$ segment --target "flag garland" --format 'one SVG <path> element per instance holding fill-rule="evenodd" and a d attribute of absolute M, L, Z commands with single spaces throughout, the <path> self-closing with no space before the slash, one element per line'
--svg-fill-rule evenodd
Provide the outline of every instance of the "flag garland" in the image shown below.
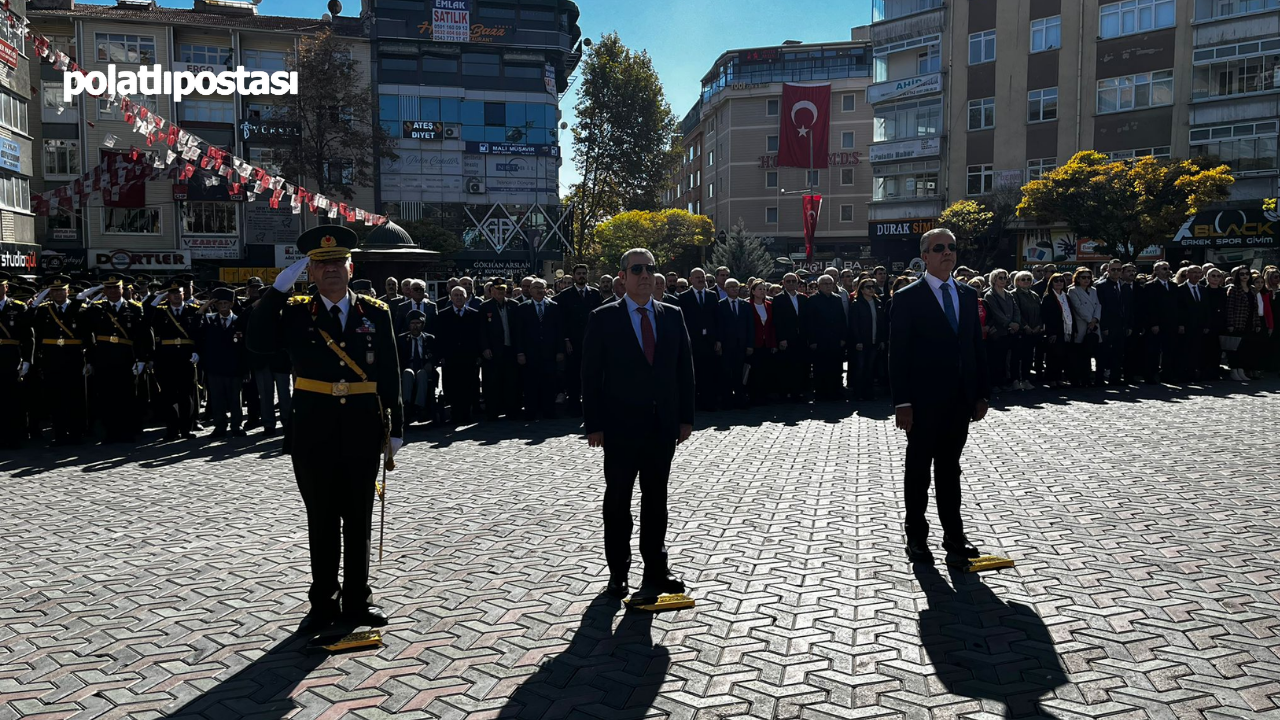
<path fill-rule="evenodd" d="M 268 200 L 271 207 L 277 210 L 286 197 L 293 214 L 300 214 L 304 205 L 315 215 L 373 226 L 388 222 L 385 216 L 366 211 L 287 182 L 229 152 L 209 143 L 126 96 L 85 94 L 107 100 L 109 107 L 118 106 L 124 122 L 131 125 L 134 132 L 144 136 L 147 147 L 157 149 L 153 154 L 131 146 L 128 163 L 120 164 L 104 162 L 67 185 L 54 190 L 32 195 L 31 204 L 36 215 L 47 215 L 54 209 L 68 212 L 84 205 L 94 193 L 109 190 L 117 197 L 120 190 L 134 183 L 166 177 L 186 182 L 200 171 L 207 186 L 226 182 L 233 195 L 245 191 L 246 199 L 252 201 L 258 195 L 270 192 Z M 37 55 L 58 70 L 84 74 L 84 70 L 66 54 L 53 48 L 49 38 L 30 29 L 28 18 L 17 16 L 10 11 L 8 0 L 0 0 L 6 22 L 30 42 Z M 113 149 L 119 138 L 109 133 L 103 143 Z"/>

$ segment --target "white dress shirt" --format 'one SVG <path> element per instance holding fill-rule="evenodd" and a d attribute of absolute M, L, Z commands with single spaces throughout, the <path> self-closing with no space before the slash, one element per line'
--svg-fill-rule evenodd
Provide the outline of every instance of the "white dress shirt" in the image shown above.
<path fill-rule="evenodd" d="M 941 280 L 930 274 L 926 274 L 925 278 L 937 301 L 945 313 L 945 306 L 942 296 L 942 288 L 944 283 L 952 297 L 957 318 L 959 321 L 959 301 L 958 292 L 953 279 L 949 278 L 945 281 Z"/>
<path fill-rule="evenodd" d="M 624 296 L 624 302 L 628 310 L 628 314 L 635 334 L 643 351 L 643 339 L 641 321 L 641 313 L 636 311 L 638 307 L 641 307 L 628 296 Z M 648 316 L 654 332 L 655 345 L 656 347 L 656 318 L 654 312 L 654 303 L 650 297 L 645 306 L 648 310 Z"/>
<path fill-rule="evenodd" d="M 339 309 L 339 322 L 340 326 L 345 328 L 346 320 L 349 313 L 350 305 L 350 292 L 348 295 L 343 297 L 336 305 Z M 325 306 L 326 312 L 332 314 L 331 308 L 335 306 L 335 303 L 322 296 L 320 296 Z"/>

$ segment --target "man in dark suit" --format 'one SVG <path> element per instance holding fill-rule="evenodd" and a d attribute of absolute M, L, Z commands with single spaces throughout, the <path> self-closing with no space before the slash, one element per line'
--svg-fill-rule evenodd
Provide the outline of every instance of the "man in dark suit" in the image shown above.
<path fill-rule="evenodd" d="M 775 331 L 778 344 L 778 360 L 780 388 L 788 400 L 803 400 L 807 394 L 809 376 L 808 355 L 803 330 L 805 308 L 808 298 L 799 292 L 799 279 L 795 273 L 787 273 L 783 278 L 784 292 L 775 297 L 772 302 Z"/>
<path fill-rule="evenodd" d="M 718 303 L 715 351 L 720 359 L 722 388 L 721 406 L 727 409 L 740 408 L 746 405 L 746 385 L 742 378 L 747 357 L 753 353 L 754 338 L 753 311 L 747 303 L 738 297 L 740 285 L 736 279 L 730 277 L 723 286 L 727 296 Z"/>
<path fill-rule="evenodd" d="M 963 563 L 982 554 L 966 538 L 961 513 L 960 459 L 971 421 L 981 421 L 987 412 L 990 389 L 976 291 L 950 278 L 956 261 L 956 239 L 948 229 L 934 229 L 922 235 L 920 244 L 927 275 L 894 293 L 890 322 L 889 372 L 897 425 L 907 433 L 904 488 L 906 551 L 911 563 L 932 563 L 926 516 L 931 464 L 934 470 L 938 517 L 944 530 L 943 545 L 950 562 Z"/>
<path fill-rule="evenodd" d="M 415 310 L 423 313 L 424 319 L 423 331 L 429 333 L 434 332 L 434 322 L 437 309 L 426 296 L 426 286 L 424 281 L 415 279 L 410 282 L 408 296 L 398 296 L 395 304 L 387 303 L 392 310 L 394 322 L 398 334 L 408 331 L 408 313 Z"/>
<path fill-rule="evenodd" d="M 1132 332 L 1133 312 L 1133 295 L 1131 287 L 1122 283 L 1120 279 L 1122 264 L 1120 260 L 1112 260 L 1106 265 L 1104 278 L 1095 287 L 1101 307 L 1101 318 L 1099 323 L 1101 342 L 1098 352 L 1098 382 L 1107 381 L 1113 384 L 1121 384 L 1123 373 L 1123 359 L 1126 340 Z"/>
<path fill-rule="evenodd" d="M 1142 289 L 1142 314 L 1146 337 L 1146 366 L 1143 378 L 1148 385 L 1162 381 L 1168 382 L 1173 379 L 1175 361 L 1174 350 L 1178 321 L 1178 301 L 1175 293 L 1176 287 L 1170 278 L 1170 265 L 1161 260 L 1154 265 L 1153 276 Z"/>
<path fill-rule="evenodd" d="M 507 301 L 506 296 L 509 287 L 501 280 L 489 286 L 491 297 L 480 305 L 483 379 L 482 387 L 486 413 L 490 420 L 495 420 L 504 415 L 513 419 L 520 405 L 521 397 L 514 346 L 516 334 L 516 303 Z"/>
<path fill-rule="evenodd" d="M 546 282 L 540 278 L 534 278 L 530 284 L 530 296 L 527 301 L 516 308 L 516 338 L 515 342 L 516 360 L 521 368 L 523 377 L 525 418 L 532 420 L 540 414 L 548 418 L 555 417 L 556 375 L 558 365 L 564 363 L 564 325 L 562 308 L 546 297 Z"/>
<path fill-rule="evenodd" d="M 716 339 L 719 296 L 707 287 L 705 271 L 701 268 L 694 268 L 689 275 L 690 288 L 679 295 L 679 301 L 690 338 L 697 377 L 697 406 L 700 411 L 714 411 L 718 403 L 719 386 L 715 379 L 719 377 L 718 360 L 714 350 Z"/>
<path fill-rule="evenodd" d="M 397 336 L 397 351 L 400 363 L 402 394 L 406 423 L 416 420 L 435 420 L 435 395 L 438 382 L 435 365 L 435 337 L 422 331 L 425 321 L 424 311 L 410 310 L 405 317 L 408 330 Z M 434 314 L 434 305 L 429 306 Z"/>
<path fill-rule="evenodd" d="M 210 438 L 225 437 L 229 431 L 232 436 L 243 436 L 247 433 L 242 429 L 241 388 L 248 368 L 245 341 L 247 317 L 233 313 L 234 292 L 231 288 L 216 288 L 212 294 L 217 313 L 203 316 L 197 340 L 197 348 L 209 395 L 208 412 L 214 428 Z"/>
<path fill-rule="evenodd" d="M 1056 265 L 1049 263 L 1040 267 L 1041 275 L 1031 287 L 1031 291 L 1039 298 L 1043 298 L 1048 290 L 1048 284 L 1053 275 L 1057 273 Z M 1046 342 L 1043 335 L 1032 341 L 1037 343 L 1033 350 L 1033 362 L 1039 376 L 1043 371 L 1045 360 L 1045 350 Z M 1066 284 L 1070 285 L 1069 279 Z"/>
<path fill-rule="evenodd" d="M 588 271 L 586 264 L 578 264 L 573 267 L 573 287 L 567 289 L 556 296 L 556 302 L 562 309 L 565 338 L 564 349 L 566 353 L 565 379 L 566 407 L 569 414 L 574 417 L 581 416 L 581 379 L 582 343 L 589 313 L 601 304 L 601 296 L 599 291 L 587 285 Z"/>
<path fill-rule="evenodd" d="M 1177 336 L 1177 344 L 1181 346 L 1177 351 L 1178 363 L 1178 373 L 1183 381 L 1192 381 L 1200 379 L 1200 367 L 1205 356 L 1205 347 L 1210 338 L 1210 328 L 1211 308 L 1200 282 L 1204 275 L 1204 269 L 1198 265 L 1191 265 L 1186 268 L 1186 280 L 1184 284 L 1177 286 L 1175 294 L 1179 305 Z M 1218 341 L 1214 336 L 1213 341 L 1216 346 Z"/>
<path fill-rule="evenodd" d="M 590 447 L 603 447 L 606 484 L 603 511 L 606 559 L 611 573 L 607 591 L 616 598 L 626 595 L 630 565 L 631 495 L 638 474 L 641 489 L 640 550 L 644 563 L 643 582 L 632 598 L 632 604 L 650 604 L 661 594 L 685 592 L 684 583 L 671 572 L 665 547 L 667 486 L 675 446 L 691 436 L 694 413 L 694 366 L 689 337 L 679 308 L 652 301 L 652 282 L 657 270 L 653 254 L 640 248 L 623 254 L 621 275 L 627 291 L 620 302 L 604 304 L 590 314 L 585 337 L 582 373 L 585 429 Z"/>
<path fill-rule="evenodd" d="M 822 401 L 840 400 L 841 395 L 841 366 L 847 343 L 848 328 L 842 299 L 835 291 L 835 279 L 824 273 L 818 279 L 819 292 L 808 299 L 804 333 L 813 361 L 815 399 Z"/>
<path fill-rule="evenodd" d="M 442 387 L 445 400 L 450 405 L 451 421 L 456 424 L 467 424 L 471 422 L 472 410 L 478 398 L 479 380 L 479 361 L 481 349 L 480 313 L 468 306 L 466 289 L 459 283 L 450 292 L 450 305 L 438 313 L 436 327 L 437 346 L 442 368 Z"/>

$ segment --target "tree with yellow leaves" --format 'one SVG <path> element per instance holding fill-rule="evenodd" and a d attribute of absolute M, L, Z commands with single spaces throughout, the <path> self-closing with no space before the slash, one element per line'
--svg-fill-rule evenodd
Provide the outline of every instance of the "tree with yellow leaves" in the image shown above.
<path fill-rule="evenodd" d="M 1225 200 L 1234 180 L 1227 165 L 1214 166 L 1200 158 L 1183 161 L 1159 160 L 1150 156 L 1129 160 L 1113 161 L 1099 152 L 1081 151 L 1066 164 L 1023 187 L 1023 198 L 1017 209 L 1019 217 L 1045 224 L 1058 222 L 1066 224 L 1077 237 L 1096 240 L 1099 252 L 1131 263 L 1145 247 L 1164 244 L 1188 218 L 1202 207 Z"/>
<path fill-rule="evenodd" d="M 593 241 L 590 246 L 590 257 L 601 270 L 617 270 L 622 252 L 639 247 L 650 249 L 660 267 L 668 266 L 682 250 L 690 246 L 705 248 L 713 239 L 714 227 L 710 219 L 702 215 L 695 215 L 681 209 L 669 209 L 660 211 L 630 211 L 617 214 L 596 226 Z"/>

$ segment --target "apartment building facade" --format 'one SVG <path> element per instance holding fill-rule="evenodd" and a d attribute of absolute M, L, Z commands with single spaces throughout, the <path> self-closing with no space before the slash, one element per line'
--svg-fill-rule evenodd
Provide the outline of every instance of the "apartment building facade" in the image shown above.
<path fill-rule="evenodd" d="M 802 196 L 808 187 L 823 196 L 811 269 L 839 260 L 846 265 L 876 263 L 868 244 L 866 210 L 872 183 L 866 159 L 871 132 L 871 113 L 864 96 L 871 79 L 869 38 L 865 28 L 854 28 L 851 40 L 822 43 L 787 42 L 779 46 L 730 50 L 720 56 L 703 78 L 701 96 L 681 122 L 682 161 L 664 198 L 665 204 L 709 217 L 721 238 L 740 222 L 749 231 L 765 238 L 774 257 L 788 256 L 800 267 L 805 266 Z M 779 167 L 777 161 L 783 83 L 831 84 L 828 167 L 819 169 Z"/>
<path fill-rule="evenodd" d="M 54 256 L 63 268 L 168 274 L 185 270 L 215 278 L 223 267 L 267 268 L 287 266 L 293 256 L 292 245 L 300 231 L 322 221 L 307 212 L 294 215 L 286 202 L 273 210 L 265 196 L 249 201 L 246 193 L 231 194 L 226 182 L 208 186 L 198 175 L 189 181 L 153 180 L 113 198 L 109 192 L 71 213 L 55 211 L 36 222 L 36 234 L 47 256 Z M 164 69 L 217 72 L 238 66 L 271 72 L 283 70 L 303 37 L 331 27 L 363 72 L 361 82 L 369 83 L 369 44 L 360 23 L 353 19 L 288 18 L 259 15 L 255 4 L 233 0 L 196 0 L 193 9 L 161 8 L 145 0 L 120 0 L 114 5 L 86 5 L 67 0 L 35 0 L 31 14 L 32 26 L 87 71 L 102 70 L 111 62 L 123 67 L 159 63 Z M 48 63 L 32 64 L 29 85 L 39 89 L 41 101 L 32 113 L 32 136 L 39 160 L 33 190 L 38 193 L 67 184 L 115 154 L 126 153 L 132 147 L 147 149 L 144 137 L 135 133 L 118 106 L 82 94 L 71 103 L 62 102 L 62 74 Z M 171 96 L 162 94 L 130 98 L 204 140 L 276 175 L 281 168 L 266 140 L 301 135 L 299 126 L 278 120 L 273 97 L 194 95 L 175 103 Z M 352 205 L 374 211 L 373 189 L 356 187 Z M 305 187 L 315 187 L 304 178 L 288 178 Z M 340 175 L 344 169 L 336 165 L 329 172 Z"/>
<path fill-rule="evenodd" d="M 32 274 L 38 253 L 35 243 L 34 220 L 30 203 L 30 184 L 36 169 L 33 163 L 29 113 L 31 105 L 29 69 L 33 61 L 19 30 L 8 22 L 0 22 L 0 272 Z M 19 20 L 27 16 L 26 0 L 10 0 L 5 13 Z"/>
<path fill-rule="evenodd" d="M 1232 167 L 1237 179 L 1231 202 L 1240 207 L 1258 208 L 1260 198 L 1276 196 L 1280 40 L 1280 0 L 1123 0 L 1116 2 L 1045 0 L 874 0 L 872 27 L 875 84 L 868 90 L 876 120 L 871 155 L 875 185 L 870 209 L 871 233 L 879 249 L 901 260 L 915 256 L 914 230 L 930 226 L 947 203 L 1032 180 L 1063 163 L 1080 150 L 1093 149 L 1115 158 L 1215 156 Z M 1100 260 L 1063 229 L 1026 227 L 1020 230 L 1016 259 L 1020 264 L 1051 259 L 1068 263 Z M 1164 247 L 1144 251 L 1142 259 L 1152 261 L 1164 255 Z"/>

